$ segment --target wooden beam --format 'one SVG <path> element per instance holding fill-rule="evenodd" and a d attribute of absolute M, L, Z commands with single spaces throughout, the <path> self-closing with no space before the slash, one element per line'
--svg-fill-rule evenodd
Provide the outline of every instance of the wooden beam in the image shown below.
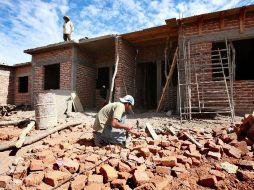
<path fill-rule="evenodd" d="M 223 10 L 220 14 L 219 22 L 220 24 L 219 26 L 221 31 L 222 29 L 223 31 L 225 23 L 224 22 L 224 17 L 225 13 Z"/>
<path fill-rule="evenodd" d="M 162 100 L 164 99 L 166 92 L 166 90 L 170 83 L 173 76 L 174 70 L 176 66 L 177 61 L 176 60 L 177 58 L 178 46 L 175 51 L 174 57 L 171 65 L 170 71 L 167 77 L 166 83 L 163 89 L 163 93 L 162 94 L 156 110 L 156 113 L 160 111 L 161 107 Z"/>
<path fill-rule="evenodd" d="M 240 33 L 243 33 L 245 29 L 245 24 L 244 26 L 245 20 L 246 7 L 244 7 L 240 10 L 239 21 L 240 29 Z"/>

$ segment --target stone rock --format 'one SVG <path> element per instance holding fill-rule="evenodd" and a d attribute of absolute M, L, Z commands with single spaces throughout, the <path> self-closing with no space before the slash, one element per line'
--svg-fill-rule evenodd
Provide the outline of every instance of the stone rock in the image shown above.
<path fill-rule="evenodd" d="M 36 186 L 40 184 L 43 180 L 44 176 L 44 172 L 32 172 L 34 173 L 30 173 L 24 180 L 24 182 L 25 186 L 29 187 L 32 186 Z"/>
<path fill-rule="evenodd" d="M 103 176 L 105 181 L 107 182 L 112 181 L 115 179 L 117 179 L 118 175 L 117 171 L 112 167 L 110 165 L 106 164 L 105 164 L 100 167 L 100 171 Z"/>
<path fill-rule="evenodd" d="M 228 163 L 230 162 L 223 162 L 225 163 L 221 163 L 221 165 L 222 169 L 223 169 L 228 173 L 230 173 L 235 174 L 238 168 L 239 167 L 233 164 Z"/>

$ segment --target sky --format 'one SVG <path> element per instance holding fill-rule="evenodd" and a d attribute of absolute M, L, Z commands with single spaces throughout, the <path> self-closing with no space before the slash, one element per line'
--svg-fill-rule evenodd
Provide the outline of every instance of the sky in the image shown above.
<path fill-rule="evenodd" d="M 185 17 L 227 9 L 252 4 L 254 4 L 254 0 L 164 0 L 0 0 L 0 63 L 4 63 L 10 65 L 31 61 L 31 56 L 22 52 L 25 50 L 63 41 L 62 36 L 63 16 L 68 15 L 72 20 L 74 27 L 73 39 L 77 41 L 81 38 L 88 37 L 90 38 L 110 34 L 119 34 L 131 32 L 147 28 L 165 24 L 165 19 L 174 18 Z"/>

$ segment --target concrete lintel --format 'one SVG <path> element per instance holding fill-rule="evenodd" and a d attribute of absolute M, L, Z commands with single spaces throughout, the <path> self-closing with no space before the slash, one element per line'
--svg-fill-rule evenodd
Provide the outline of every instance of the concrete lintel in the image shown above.
<path fill-rule="evenodd" d="M 203 42 L 224 41 L 225 39 L 230 40 L 237 40 L 242 39 L 253 38 L 254 36 L 254 28 L 246 28 L 244 32 L 245 33 L 241 33 L 240 34 L 239 29 L 237 29 L 229 31 L 225 31 L 210 33 L 197 36 L 186 36 L 185 38 L 186 40 L 190 40 L 191 43 L 198 43 Z"/>

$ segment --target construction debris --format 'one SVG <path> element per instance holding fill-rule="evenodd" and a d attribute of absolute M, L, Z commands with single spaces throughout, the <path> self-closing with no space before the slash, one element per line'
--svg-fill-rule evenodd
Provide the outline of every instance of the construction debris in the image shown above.
<path fill-rule="evenodd" d="M 179 130 L 175 124 L 162 126 L 160 131 L 156 129 L 160 126 L 153 123 L 143 122 L 141 118 L 138 123 L 142 126 L 147 123 L 152 129 L 157 138 L 153 138 L 148 129 L 148 136 L 133 137 L 128 149 L 117 145 L 110 145 L 102 147 L 93 146 L 92 129 L 90 124 L 80 125 L 72 123 L 74 127 L 68 128 L 69 122 L 63 125 L 57 126 L 54 133 L 46 133 L 49 129 L 45 131 L 40 131 L 40 137 L 44 136 L 40 144 L 27 149 L 23 156 L 13 162 L 9 167 L 9 171 L 0 175 L 0 187 L 7 189 L 13 189 L 18 187 L 22 189 L 36 188 L 39 189 L 69 189 L 73 190 L 82 189 L 162 189 L 200 189 L 207 188 L 230 189 L 254 189 L 252 182 L 254 178 L 253 171 L 254 167 L 252 142 L 247 139 L 239 141 L 237 135 L 239 130 L 237 130 L 244 122 L 239 126 L 233 127 L 235 132 L 228 133 L 228 128 L 233 126 L 224 127 L 222 126 L 211 130 L 193 127 L 189 131 L 183 127 Z M 26 137 L 25 144 L 34 137 L 32 133 L 30 137 Z"/>
<path fill-rule="evenodd" d="M 17 106 L 8 104 L 6 105 L 0 105 L 0 116 L 9 116 L 13 114 L 14 113 L 16 113 L 14 111 L 16 107 Z"/>

